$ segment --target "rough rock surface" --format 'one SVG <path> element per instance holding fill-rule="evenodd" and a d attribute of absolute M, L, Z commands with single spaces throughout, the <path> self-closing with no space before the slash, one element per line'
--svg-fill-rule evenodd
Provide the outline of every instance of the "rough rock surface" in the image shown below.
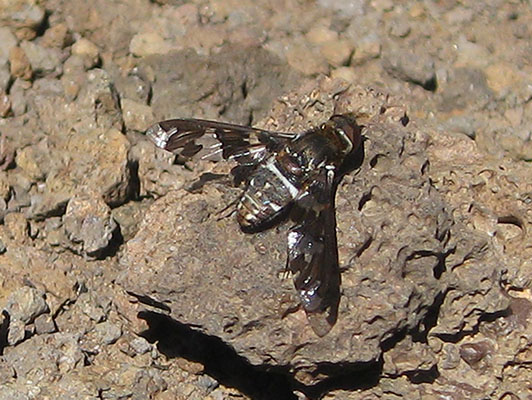
<path fill-rule="evenodd" d="M 251 236 L 241 233 L 235 220 L 220 215 L 226 206 L 236 200 L 237 192 L 218 185 L 204 188 L 203 193 L 172 192 L 152 206 L 134 239 L 127 244 L 121 263 L 128 267 L 120 284 L 140 298 L 148 297 L 169 307 L 171 318 L 182 324 L 193 326 L 207 336 L 219 337 L 252 364 L 286 368 L 304 385 L 312 384 L 343 371 L 369 364 L 393 375 L 429 375 L 438 367 L 434 351 L 427 342 L 427 333 L 448 337 L 460 331 L 473 329 L 484 315 L 501 313 L 509 307 L 509 301 L 497 284 L 504 270 L 491 252 L 475 253 L 487 243 L 453 218 L 448 206 L 429 178 L 428 135 L 415 124 L 405 124 L 405 109 L 393 105 L 399 101 L 372 91 L 346 87 L 343 83 L 322 80 L 320 85 L 304 87 L 301 92 L 288 95 L 274 109 L 268 123 L 285 132 L 306 123 L 317 124 L 323 116 L 338 112 L 352 111 L 366 127 L 362 163 L 339 187 L 337 201 L 339 253 L 342 269 L 342 297 L 337 326 L 322 339 L 314 335 L 301 310 L 294 312 L 298 305 L 290 280 L 281 278 L 286 256 L 286 226 Z M 416 363 L 396 361 L 405 352 L 394 347 L 406 340 L 421 356 Z M 434 322 L 434 310 L 449 307 L 440 324 Z M 301 105 L 300 113 L 294 115 L 291 111 L 295 105 Z M 476 272 L 464 278 L 463 269 Z M 378 366 L 384 355 L 385 365 Z M 483 298 L 471 301 L 472 295 Z"/>
<path fill-rule="evenodd" d="M 530 399 L 532 354 L 531 125 L 530 6 L 520 1 L 354 1 L 146 0 L 118 1 L 0 0 L 0 399 L 367 399 Z M 287 224 L 256 235 L 241 234 L 228 206 L 241 192 L 216 175 L 206 175 L 200 191 L 190 187 L 203 173 L 227 173 L 228 165 L 180 164 L 143 138 L 144 127 L 161 118 L 194 117 L 298 131 L 325 120 L 334 112 L 355 111 L 364 127 L 364 150 L 338 189 L 336 200 L 339 250 L 343 281 L 339 323 L 321 340 L 310 331 L 304 313 L 292 307 L 298 304 L 290 277 L 284 276 Z"/>
<path fill-rule="evenodd" d="M 72 249 L 89 257 L 101 257 L 112 241 L 113 237 L 116 232 L 118 226 L 112 217 L 110 209 L 100 196 L 92 194 L 75 195 L 70 199 L 63 217 L 63 223 L 69 239 L 79 246 Z"/>
<path fill-rule="evenodd" d="M 337 201 L 340 261 L 343 269 L 342 298 L 337 326 L 324 338 L 320 339 L 310 329 L 302 310 L 291 312 L 297 305 L 291 279 L 280 279 L 286 262 L 286 226 L 256 235 L 242 234 L 234 218 L 221 218 L 220 212 L 235 200 L 235 194 L 217 186 L 204 189 L 204 193 L 191 194 L 183 190 L 169 194 L 150 209 L 136 237 L 127 244 L 122 262 L 127 267 L 123 284 L 127 290 L 141 296 L 152 297 L 172 309 L 171 317 L 181 323 L 194 326 L 206 334 L 221 338 L 252 363 L 287 367 L 298 375 L 302 369 L 309 374 L 301 378 L 315 383 L 320 364 L 327 362 L 331 368 L 342 363 L 356 364 L 376 362 L 381 357 L 385 344 L 405 332 L 419 333 L 430 308 L 447 288 L 450 279 L 442 274 L 452 220 L 441 197 L 428 180 L 427 135 L 415 128 L 404 127 L 400 120 L 405 111 L 396 107 L 382 113 L 387 106 L 386 96 L 324 80 L 321 85 L 290 95 L 273 112 L 269 121 L 284 132 L 305 124 L 316 125 L 342 107 L 355 113 L 366 126 L 362 166 L 340 185 Z M 303 104 L 301 116 L 291 114 L 292 104 Z M 335 102 L 332 96 L 341 93 Z M 280 124 L 278 114 L 285 118 Z"/>

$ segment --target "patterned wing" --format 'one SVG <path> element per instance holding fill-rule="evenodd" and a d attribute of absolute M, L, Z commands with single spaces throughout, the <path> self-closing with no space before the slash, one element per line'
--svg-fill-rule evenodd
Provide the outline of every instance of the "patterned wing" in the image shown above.
<path fill-rule="evenodd" d="M 296 200 L 291 216 L 296 223 L 288 235 L 288 254 L 287 267 L 294 275 L 294 283 L 311 326 L 318 336 L 325 336 L 336 322 L 340 295 L 340 275 L 338 263 L 335 210 L 334 211 L 335 169 L 326 167 L 318 171 L 317 175 L 301 198 Z"/>
<path fill-rule="evenodd" d="M 196 158 L 217 161 L 222 159 L 235 161 L 242 166 L 251 166 L 256 165 L 266 158 L 268 154 L 280 148 L 288 141 L 295 139 L 299 135 L 288 133 L 273 132 L 255 128 L 220 122 L 196 119 L 173 119 L 160 122 L 152 126 L 146 131 L 146 135 L 159 147 L 172 152 L 185 159 Z"/>

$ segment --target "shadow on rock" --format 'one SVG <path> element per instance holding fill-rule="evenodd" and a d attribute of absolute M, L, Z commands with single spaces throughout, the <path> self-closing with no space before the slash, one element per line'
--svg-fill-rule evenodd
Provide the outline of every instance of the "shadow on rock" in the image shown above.
<path fill-rule="evenodd" d="M 332 377 L 312 386 L 303 385 L 292 376 L 289 366 L 282 367 L 266 365 L 258 366 L 250 364 L 245 358 L 238 355 L 233 348 L 216 336 L 207 335 L 188 326 L 178 322 L 165 315 L 150 311 L 139 312 L 139 317 L 147 322 L 149 328 L 139 335 L 151 342 L 157 342 L 159 351 L 170 358 L 182 357 L 188 360 L 201 363 L 204 367 L 204 372 L 225 386 L 235 388 L 253 399 L 267 400 L 272 399 L 279 399 L 296 400 L 300 398 L 294 392 L 300 392 L 310 399 L 319 399 L 325 394 L 333 390 L 349 390 L 366 389 L 374 386 L 378 383 L 382 370 L 382 360 L 370 363 L 344 364 L 322 363 L 318 369 Z"/>

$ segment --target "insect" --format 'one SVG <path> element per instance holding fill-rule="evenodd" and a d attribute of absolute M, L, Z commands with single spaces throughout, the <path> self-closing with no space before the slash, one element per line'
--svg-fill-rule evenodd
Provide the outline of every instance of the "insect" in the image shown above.
<path fill-rule="evenodd" d="M 342 164 L 359 148 L 362 126 L 358 125 L 352 114 L 333 115 L 327 122 L 302 133 L 284 133 L 225 123 L 198 119 L 175 119 L 159 122 L 148 129 L 145 134 L 159 147 L 174 153 L 183 160 L 191 159 L 232 160 L 236 166 L 231 170 L 236 185 L 243 184 L 245 189 L 237 204 L 237 219 L 243 232 L 256 232 L 272 226 L 287 216 L 294 222 L 287 236 L 287 270 L 293 274 L 295 287 L 298 292 L 301 304 L 313 329 L 318 336 L 324 336 L 336 322 L 340 293 L 340 277 L 336 236 L 336 224 L 334 202 L 336 187 L 342 175 Z"/>

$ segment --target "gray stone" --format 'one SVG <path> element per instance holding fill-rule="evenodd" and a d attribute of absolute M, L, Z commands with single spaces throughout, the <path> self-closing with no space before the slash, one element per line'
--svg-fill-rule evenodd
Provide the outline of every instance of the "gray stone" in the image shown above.
<path fill-rule="evenodd" d="M 110 209 L 100 196 L 94 193 L 82 193 L 73 196 L 68 203 L 65 214 L 63 217 L 63 224 L 70 240 L 77 244 L 81 245 L 79 251 L 83 254 L 89 257 L 99 257 L 103 255 L 112 242 L 114 234 L 117 228 L 117 224 L 112 217 Z"/>
<path fill-rule="evenodd" d="M 51 315 L 44 314 L 37 317 L 34 322 L 35 329 L 35 333 L 38 334 L 53 333 L 56 331 L 56 327 L 53 319 Z"/>
<path fill-rule="evenodd" d="M 103 131 L 97 129 L 91 132 L 75 134 L 71 136 L 63 149 L 70 154 L 68 158 L 58 159 L 62 162 L 47 176 L 42 194 L 34 199 L 29 214 L 32 218 L 41 219 L 47 216 L 58 214 L 58 210 L 64 210 L 71 197 L 83 188 L 88 193 L 95 193 L 103 197 L 104 201 L 109 204 L 116 205 L 123 203 L 130 194 L 130 165 L 128 160 L 129 142 L 123 134 L 114 129 Z M 72 172 L 72 164 L 78 165 L 76 169 Z"/>
<path fill-rule="evenodd" d="M 17 45 L 17 40 L 15 36 L 12 32 L 10 28 L 3 26 L 5 27 L 0 27 L 0 65 L 4 65 L 8 60 L 11 49 Z"/>
<path fill-rule="evenodd" d="M 137 33 L 132 39 L 129 48 L 130 52 L 134 55 L 141 57 L 156 54 L 165 54 L 169 52 L 172 48 L 171 44 L 164 40 L 159 34 L 153 32 Z"/>
<path fill-rule="evenodd" d="M 531 142 L 532 106 L 530 22 L 532 11 L 528 2 L 391 1 L 385 0 L 259 2 L 162 0 L 158 1 L 0 0 L 0 239 L 6 246 L 0 257 L 0 311 L 14 292 L 28 286 L 43 294 L 50 310 L 29 323 L 11 318 L 6 310 L 0 318 L 0 399 L 189 399 L 194 400 L 323 398 L 341 400 L 527 399 L 530 393 L 532 252 Z M 193 185 L 203 173 L 228 173 L 230 166 L 180 162 L 143 139 L 141 123 L 123 115 L 123 99 L 151 107 L 154 121 L 176 117 L 207 118 L 274 129 L 304 130 L 327 119 L 332 113 L 354 110 L 365 127 L 363 166 L 344 177 L 337 191 L 337 216 L 343 292 L 338 323 L 321 341 L 314 336 L 298 303 L 291 279 L 284 278 L 287 224 L 256 235 L 243 235 L 225 207 L 242 192 L 228 187 L 223 177 L 199 187 Z M 69 240 L 61 219 L 72 196 L 96 191 L 111 208 L 125 244 L 124 255 L 112 252 L 105 259 L 90 259 Z M 372 96 L 343 85 L 323 85 L 310 78 L 296 96 L 289 90 L 303 81 L 286 61 L 287 53 L 294 68 L 316 73 L 328 61 L 332 74 L 384 95 Z M 25 41 L 38 72 L 28 79 L 24 64 L 10 65 L 6 51 Z M 141 293 L 169 303 L 144 305 L 116 285 L 118 275 L 126 273 Z M 435 250 L 434 227 L 448 233 L 437 269 L 429 252 L 411 253 L 416 249 Z M 433 93 L 412 82 L 431 76 L 430 60 L 434 62 L 437 88 Z M 386 72 L 382 58 L 400 52 L 397 71 Z M 146 307 L 169 315 L 182 324 L 170 324 L 166 317 L 144 319 Z M 143 36 L 137 54 L 176 49 L 161 55 L 135 56 L 129 46 Z M 111 345 L 114 331 L 113 325 L 126 334 Z M 429 194 L 419 189 L 420 176 L 429 182 Z M 133 331 L 144 335 L 136 344 Z M 453 225 L 442 224 L 449 214 Z"/>
<path fill-rule="evenodd" d="M 218 381 L 217 381 L 208 375 L 201 375 L 198 379 L 198 385 L 202 388 L 208 393 L 212 392 L 215 388 L 216 389 L 219 385 Z"/>
<path fill-rule="evenodd" d="M 1 385 L 0 388 L 0 399 L 3 400 L 30 400 L 30 397 L 26 394 L 15 387 L 13 387 L 9 385 Z"/>
<path fill-rule="evenodd" d="M 137 337 L 130 342 L 131 349 L 132 347 L 136 354 L 144 354 L 148 352 L 152 349 L 152 345 L 145 339 L 141 337 Z"/>
<path fill-rule="evenodd" d="M 150 107 L 148 106 L 126 98 L 121 100 L 122 111 L 125 125 L 127 129 L 139 131 L 143 132 L 150 126 L 154 123 L 154 116 L 152 111 Z"/>
<path fill-rule="evenodd" d="M 109 345 L 115 343 L 119 339 L 122 334 L 121 328 L 117 325 L 108 321 L 100 323 L 95 326 L 95 334 L 100 338 L 99 342 L 104 343 L 102 344 Z"/>
<path fill-rule="evenodd" d="M 21 41 L 20 46 L 24 51 L 30 62 L 33 72 L 38 76 L 42 76 L 54 73 L 58 74 L 62 71 L 61 58 L 61 52 L 57 49 L 45 47 L 30 41 Z"/>
<path fill-rule="evenodd" d="M 196 52 L 189 50 L 173 52 L 163 56 L 150 56 L 141 61 L 138 66 L 138 74 L 152 75 L 158 76 L 153 85 L 152 109 L 157 119 L 177 117 L 220 118 L 223 112 L 223 119 L 235 123 L 246 123 L 251 116 L 255 122 L 265 117 L 272 101 L 281 94 L 281 87 L 294 88 L 301 80 L 301 75 L 290 68 L 286 63 L 271 53 L 258 47 L 240 48 L 233 46 L 225 46 L 222 51 L 209 57 L 199 56 Z M 242 64 L 233 63 L 234 59 L 245 59 L 249 61 Z M 176 69 L 176 64 L 182 67 Z"/>
<path fill-rule="evenodd" d="M 350 90 L 324 79 L 321 87 L 316 88 L 312 100 L 306 91 L 286 98 L 286 107 L 306 101 L 321 105 L 319 113 L 310 106 L 305 109 L 314 126 L 323 120 L 323 113 L 335 108 L 339 111 L 350 109 L 361 114 L 360 123 L 371 127 L 366 133 L 366 163 L 339 187 L 337 205 L 340 258 L 345 270 L 342 281 L 342 297 L 337 324 L 324 339 L 319 339 L 311 330 L 302 310 L 296 311 L 298 300 L 291 281 L 279 278 L 285 262 L 286 242 L 286 226 L 254 235 L 243 234 L 233 219 L 216 217 L 239 193 L 219 185 L 206 185 L 201 193 L 171 192 L 153 205 L 134 240 L 128 243 L 122 262 L 128 268 L 122 279 L 126 289 L 140 295 L 151 295 L 173 309 L 172 317 L 182 323 L 197 326 L 210 335 L 221 337 L 252 364 L 290 365 L 297 370 L 311 373 L 319 381 L 319 364 L 323 362 L 342 363 L 365 363 L 375 361 L 382 355 L 382 345 L 403 330 L 416 330 L 439 294 L 445 291 L 447 279 L 439 280 L 438 269 L 446 247 L 451 220 L 444 203 L 424 173 L 427 141 L 421 132 L 404 128 L 400 121 L 401 108 L 380 114 L 387 99 L 374 93 L 354 88 Z M 210 218 L 198 222 L 188 212 L 189 207 L 199 201 L 205 202 Z M 326 93 L 339 91 L 344 90 L 336 103 Z M 277 121 L 287 118 L 286 108 L 279 107 Z M 289 118 L 284 129 L 297 130 L 294 126 L 289 127 Z M 151 254 L 149 260 L 140 254 Z"/>
<path fill-rule="evenodd" d="M 18 78 L 13 84 L 10 89 L 10 93 L 11 109 L 15 116 L 19 116 L 25 114 L 27 109 L 27 101 L 25 93 L 27 86 Z"/>
<path fill-rule="evenodd" d="M 7 62 L 3 63 L 0 63 L 0 90 L 6 93 L 10 79 L 11 78 L 9 68 Z"/>
<path fill-rule="evenodd" d="M 7 337 L 7 342 L 10 346 L 14 346 L 21 342 L 25 339 L 26 335 L 26 325 L 23 321 L 14 319 L 16 320 L 11 321 L 9 325 L 9 329 Z"/>
<path fill-rule="evenodd" d="M 37 316 L 45 313 L 49 310 L 44 297 L 44 293 L 28 286 L 24 286 L 12 293 L 9 297 L 5 308 L 12 319 L 21 321 L 27 324 L 33 322 Z"/>
<path fill-rule="evenodd" d="M 108 314 L 108 310 L 103 309 L 99 303 L 98 305 L 97 299 L 94 299 L 90 294 L 86 293 L 82 293 L 78 299 L 77 304 L 83 313 L 89 317 L 89 318 L 97 323 L 99 323 L 105 320 Z"/>
<path fill-rule="evenodd" d="M 78 56 L 82 57 L 84 61 L 84 65 L 86 69 L 90 69 L 96 66 L 100 61 L 100 56 L 98 47 L 93 43 L 89 40 L 85 38 L 81 38 L 72 45 L 72 55 Z"/>
<path fill-rule="evenodd" d="M 42 24 L 46 15 L 44 9 L 38 5 L 28 1 L 13 1 L 15 2 L 10 2 L 11 8 L 7 7 L 4 12 L 8 13 L 10 19 L 16 27 L 30 28 L 33 30 L 37 30 Z"/>
<path fill-rule="evenodd" d="M 130 99 L 142 104 L 146 104 L 150 97 L 151 89 L 151 85 L 147 78 L 138 75 L 135 68 L 132 74 L 126 76 L 120 75 L 116 76 L 114 80 L 115 85 L 119 94 L 121 99 Z"/>
<path fill-rule="evenodd" d="M 419 85 L 428 90 L 435 90 L 436 86 L 436 76 L 434 60 L 423 50 L 415 52 L 415 48 L 405 47 L 400 49 L 387 47 L 383 51 L 383 68 L 393 76 L 399 79 Z"/>

